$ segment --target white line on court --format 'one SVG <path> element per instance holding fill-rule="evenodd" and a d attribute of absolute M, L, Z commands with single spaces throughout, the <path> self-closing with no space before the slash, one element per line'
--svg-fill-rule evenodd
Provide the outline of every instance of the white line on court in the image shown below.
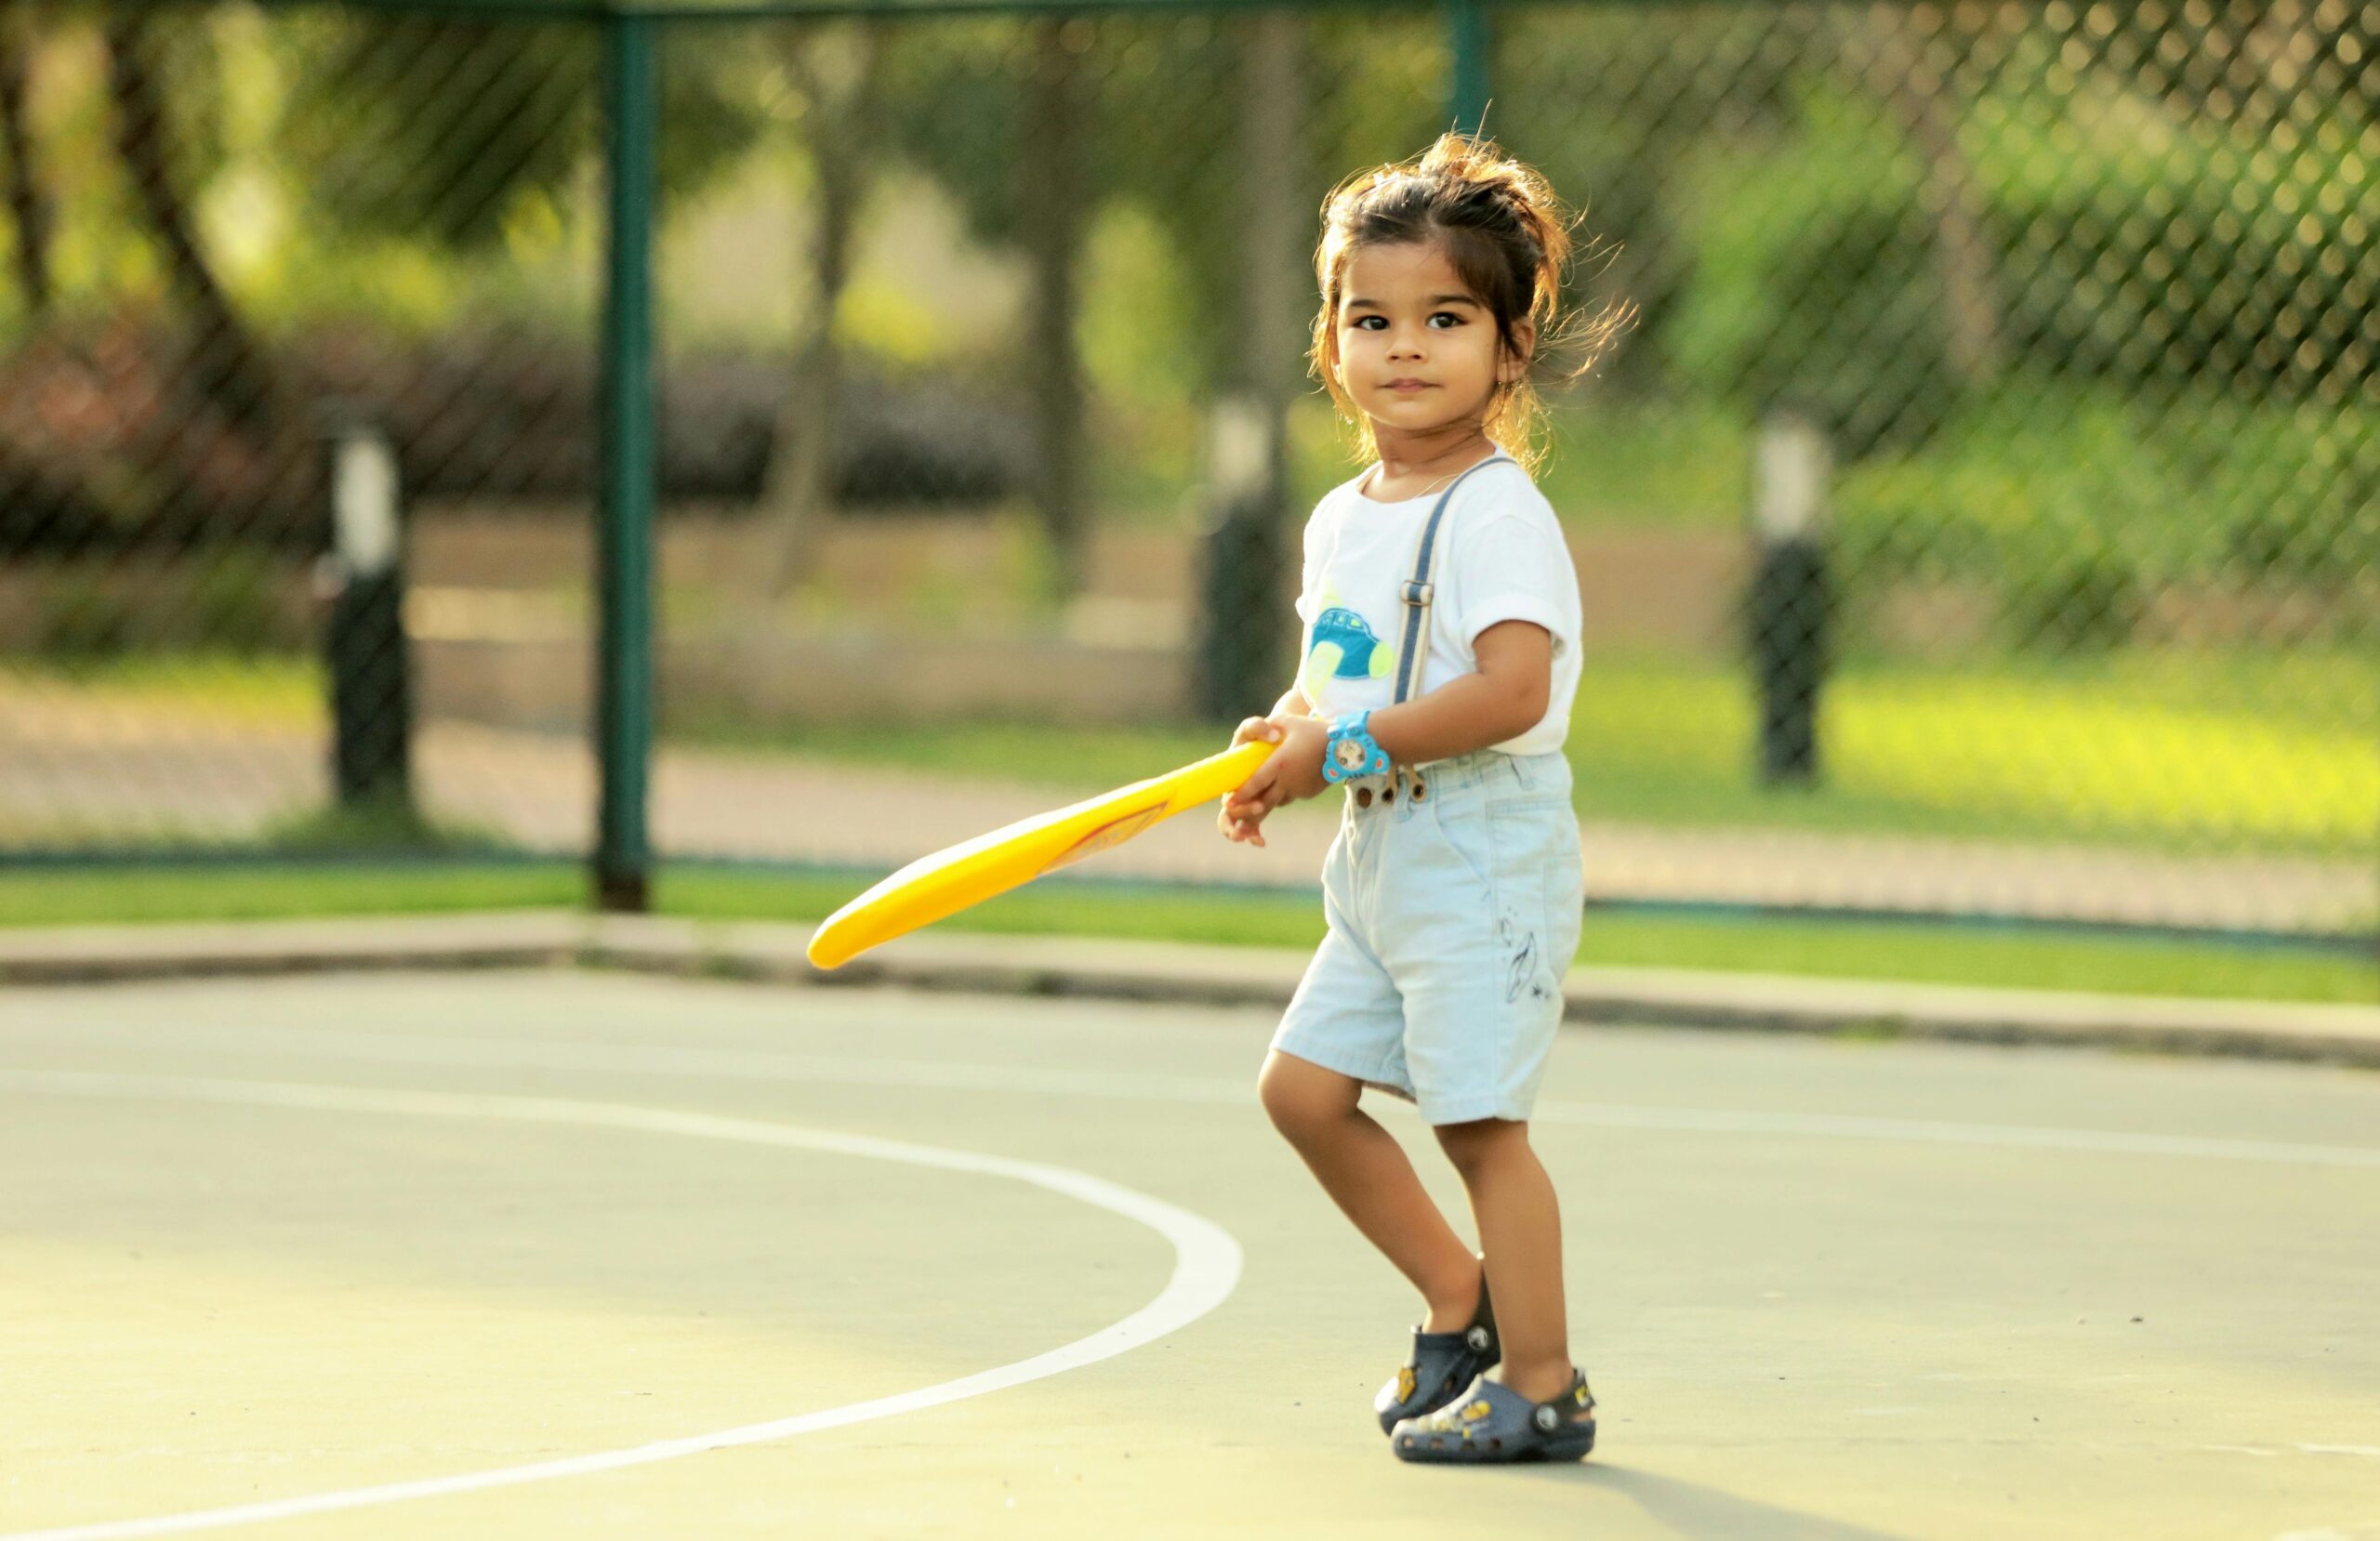
<path fill-rule="evenodd" d="M 1030 1359 L 906 1393 L 768 1422 L 633 1447 L 460 1475 L 305 1495 L 247 1505 L 8 1534 L 0 1541 L 99 1541 L 168 1534 L 444 1495 L 622 1469 L 800 1435 L 937 1406 L 1078 1368 L 1154 1341 L 1210 1312 L 1231 1295 L 1241 1273 L 1242 1251 L 1229 1232 L 1195 1213 L 1088 1174 L 1038 1163 L 752 1120 L 616 1104 L 541 1098 L 383 1089 L 226 1079 L 0 1070 L 0 1089 L 46 1095 L 197 1101 L 313 1111 L 512 1121 L 630 1130 L 825 1152 L 1017 1180 L 1092 1205 L 1155 1229 L 1175 1246 L 1176 1265 L 1165 1288 L 1143 1309 L 1092 1335 Z"/>
<path fill-rule="evenodd" d="M 704 1078 L 988 1091 L 1254 1107 L 1253 1077 L 1239 1079 L 824 1056 L 776 1051 L 605 1046 L 537 1039 L 443 1038 L 330 1030 L 184 1026 L 169 1030 L 171 1040 L 233 1053 L 282 1057 L 291 1054 L 383 1064 L 463 1068 L 575 1071 Z M 2006 1149 L 2030 1149 L 2380 1170 L 2380 1148 L 1953 1121 L 1547 1100 L 1538 1102 L 1533 1120 L 1539 1124 L 1699 1133 L 1897 1141 Z M 36 1027 L 0 1034 L 0 1044 L 32 1042 L 89 1047 L 99 1030 L 85 1023 L 71 1030 Z M 145 1027 L 125 1031 L 128 1039 L 154 1044 L 159 1031 Z"/>

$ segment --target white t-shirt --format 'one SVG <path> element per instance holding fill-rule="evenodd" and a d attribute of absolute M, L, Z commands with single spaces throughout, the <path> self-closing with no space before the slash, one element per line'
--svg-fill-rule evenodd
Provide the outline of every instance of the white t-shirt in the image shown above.
<path fill-rule="evenodd" d="M 1564 743 L 1580 675 L 1580 599 L 1576 571 L 1555 514 L 1524 469 L 1502 460 L 1469 474 L 1456 489 L 1438 528 L 1426 662 L 1417 698 L 1478 669 L 1472 643 L 1488 626 L 1515 618 L 1542 626 L 1554 639 L 1552 686 L 1546 714 L 1528 731 L 1490 747 L 1514 756 L 1558 749 Z M 1324 495 L 1304 528 L 1302 585 L 1296 610 L 1302 626 L 1298 686 L 1324 718 L 1392 705 L 1408 612 L 1400 589 L 1414 574 L 1421 533 L 1445 488 L 1394 504 L 1371 501 L 1357 491 L 1369 470 Z"/>

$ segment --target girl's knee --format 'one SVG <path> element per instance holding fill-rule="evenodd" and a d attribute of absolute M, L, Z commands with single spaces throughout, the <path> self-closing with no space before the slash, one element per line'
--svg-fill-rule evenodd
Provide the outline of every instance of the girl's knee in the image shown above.
<path fill-rule="evenodd" d="M 1435 1126 L 1433 1131 L 1448 1158 L 1460 1173 L 1467 1177 L 1514 1149 L 1527 1149 L 1527 1125 L 1522 1122 L 1494 1119 L 1478 1120 Z"/>
<path fill-rule="evenodd" d="M 1293 1141 L 1338 1124 L 1355 1110 L 1361 1092 L 1359 1082 L 1276 1050 L 1269 1054 L 1257 1082 L 1259 1100 L 1276 1129 Z"/>

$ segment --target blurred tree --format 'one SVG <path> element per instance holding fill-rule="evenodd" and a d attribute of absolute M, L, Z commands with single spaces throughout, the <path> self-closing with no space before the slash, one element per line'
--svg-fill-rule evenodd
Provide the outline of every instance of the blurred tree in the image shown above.
<path fill-rule="evenodd" d="M 1240 217 L 1233 222 L 1239 246 L 1237 363 L 1215 411 L 1193 696 L 1199 716 L 1218 724 L 1269 706 L 1291 671 L 1282 642 L 1280 578 L 1295 573 L 1287 477 L 1288 410 L 1301 377 L 1304 324 L 1312 310 L 1300 258 L 1304 232 L 1299 149 L 1302 99 L 1302 18 L 1276 10 L 1238 19 L 1242 57 L 1237 106 L 1237 145 L 1243 163 Z"/>
<path fill-rule="evenodd" d="M 134 195 L 137 215 L 160 250 L 170 286 L 190 314 L 192 331 L 187 377 L 189 385 L 235 428 L 258 440 L 269 439 L 283 415 L 278 389 L 265 356 L 214 272 L 196 230 L 189 193 L 174 164 L 174 149 L 184 142 L 167 100 L 152 19 L 138 9 L 109 10 L 101 28 L 107 54 L 106 81 L 112 144 Z"/>
<path fill-rule="evenodd" d="M 28 314 L 38 317 L 48 309 L 53 291 L 50 247 L 52 207 L 30 130 L 27 98 L 35 39 L 29 33 L 18 7 L 0 8 L 0 174 L 6 175 L 5 202 L 13 230 L 12 253 L 17 281 Z"/>
<path fill-rule="evenodd" d="M 2347 108 L 2368 120 L 2380 107 L 2380 8 L 2337 0 L 2219 0 L 2185 4 L 2177 0 L 2145 0 L 2137 5 L 2051 12 L 2044 20 L 2099 66 L 2119 73 L 2135 88 L 2218 122 L 2266 125 L 2287 115 L 2286 103 L 2302 95 L 2328 108 Z"/>
<path fill-rule="evenodd" d="M 1513 9 L 1499 20 L 1490 130 L 1510 151 L 1539 166 L 1580 216 L 1576 299 L 1584 310 L 1607 297 L 1623 296 L 1637 311 L 1630 337 L 1599 373 L 1619 389 L 1643 396 L 1678 387 L 1670 332 L 1698 264 L 1688 164 L 1695 150 L 1716 136 L 1745 142 L 1785 132 L 1792 123 L 1792 43 L 1778 34 L 1792 23 L 1763 7 L 1703 15 L 1694 47 L 1679 47 L 1673 20 L 1659 12 L 1598 7 Z"/>
<path fill-rule="evenodd" d="M 847 369 L 834 323 L 850 275 L 852 244 L 859 208 L 866 191 L 881 86 L 882 22 L 835 22 L 792 28 L 776 33 L 777 55 L 800 95 L 803 138 L 815 175 L 817 217 L 810 254 L 813 275 L 803 338 L 779 417 L 762 502 L 772 525 L 761 579 L 766 599 L 780 597 L 800 576 L 835 511 L 833 493 Z"/>
<path fill-rule="evenodd" d="M 1037 494 L 1051 556 L 1051 599 L 1064 604 L 1080 591 L 1087 557 L 1085 390 L 1080 349 L 1075 332 L 1081 249 L 1096 196 L 1084 152 L 1090 104 L 1082 56 L 1089 51 L 1097 28 L 1086 19 L 1051 19 L 1033 25 L 1033 59 L 1021 136 L 1025 244 L 1034 271 L 1026 387 L 1035 402 L 1038 443 Z"/>
<path fill-rule="evenodd" d="M 1964 59 L 1964 39 L 1955 33 L 1926 38 L 1914 13 L 1869 11 L 1856 18 L 1836 20 L 1833 39 L 1840 66 L 1888 106 L 1924 166 L 1919 204 L 1932 219 L 1932 252 L 1945 315 L 1946 348 L 1951 371 L 1962 387 L 1982 386 L 1997 373 L 2006 358 L 1997 293 L 1996 258 L 1985 225 L 1985 198 L 1957 138 L 1957 124 L 1967 110 L 1950 83 Z"/>
<path fill-rule="evenodd" d="M 1238 93 L 1241 63 L 1236 32 L 1205 16 L 946 23 L 902 32 L 887 58 L 884 128 L 904 156 L 949 191 L 976 238 L 1025 253 L 1034 275 L 1024 389 L 1035 402 L 1040 449 L 1037 499 L 1054 556 L 1060 598 L 1078 588 L 1088 532 L 1086 385 L 1076 329 L 1082 246 L 1102 205 L 1126 200 L 1141 205 L 1165 231 L 1190 313 L 1200 319 L 1180 383 L 1197 394 L 1221 390 L 1243 370 L 1247 332 L 1240 320 L 1243 178 L 1251 173 L 1215 125 Z M 1318 193 L 1302 152 L 1264 171 Z"/>
<path fill-rule="evenodd" d="M 595 151 L 596 115 L 601 106 L 598 29 L 583 22 L 469 19 L 451 15 L 360 11 L 289 19 L 277 29 L 286 45 L 294 86 L 282 136 L 294 168 L 322 216 L 349 231 L 431 241 L 451 251 L 495 243 L 525 200 L 568 203 Z M 682 68 L 665 46 L 659 172 L 664 196 L 689 194 L 748 149 L 760 131 L 758 69 L 720 68 L 723 51 L 707 51 Z"/>

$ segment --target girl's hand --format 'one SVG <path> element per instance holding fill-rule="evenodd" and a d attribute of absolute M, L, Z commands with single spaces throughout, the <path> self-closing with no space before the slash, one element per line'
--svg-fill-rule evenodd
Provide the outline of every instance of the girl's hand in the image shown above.
<path fill-rule="evenodd" d="M 1261 832 L 1262 822 L 1269 810 L 1259 805 L 1235 804 L 1227 795 L 1218 813 L 1218 829 L 1226 838 L 1237 843 L 1249 843 L 1260 848 L 1266 846 Z"/>
<path fill-rule="evenodd" d="M 1301 716 L 1287 716 L 1252 720 L 1262 727 L 1241 726 L 1250 738 L 1261 737 L 1280 746 L 1226 802 L 1226 810 L 1245 814 L 1251 807 L 1260 810 L 1259 817 L 1284 804 L 1319 796 L 1328 785 L 1321 774 L 1323 750 L 1329 728 L 1321 719 Z"/>
<path fill-rule="evenodd" d="M 1223 795 L 1218 813 L 1218 831 L 1234 842 L 1250 843 L 1262 849 L 1265 844 L 1260 830 L 1263 819 L 1272 809 L 1260 798 L 1246 800 L 1249 788 L 1245 784 L 1241 789 Z M 1232 747 L 1252 741 L 1276 742 L 1282 736 L 1280 728 L 1268 718 L 1260 717 L 1244 719 L 1233 736 Z"/>
<path fill-rule="evenodd" d="M 1251 717 L 1239 723 L 1231 741 L 1230 747 L 1236 747 L 1242 744 L 1260 739 L 1269 742 L 1277 741 L 1281 736 L 1279 729 L 1273 719 L 1265 717 Z"/>

